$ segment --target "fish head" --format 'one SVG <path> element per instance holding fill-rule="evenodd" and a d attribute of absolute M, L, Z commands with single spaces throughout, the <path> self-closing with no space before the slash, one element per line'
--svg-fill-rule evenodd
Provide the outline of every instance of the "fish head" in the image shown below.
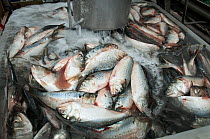
<path fill-rule="evenodd" d="M 14 117 L 13 124 L 14 136 L 24 135 L 25 134 L 32 133 L 32 129 L 33 129 L 32 125 L 28 119 L 24 114 L 20 113 L 19 113 Z"/>
<path fill-rule="evenodd" d="M 89 76 L 82 84 L 83 85 L 81 85 L 79 90 L 82 91 L 84 91 L 82 90 L 89 92 L 93 92 L 90 90 L 94 90 L 93 86 L 95 86 L 96 82 L 95 84 L 94 80 L 91 79 L 95 77 L 93 77 Z"/>
<path fill-rule="evenodd" d="M 184 80 L 180 79 L 177 79 L 171 83 L 166 92 L 166 95 L 169 97 L 176 97 L 181 96 L 189 92 L 190 88 L 191 85 L 187 84 L 189 83 Z"/>
<path fill-rule="evenodd" d="M 75 54 L 74 59 L 75 63 L 79 65 L 77 66 L 81 66 L 80 67 L 84 65 L 84 55 L 81 53 L 80 53 L 76 55 Z"/>
<path fill-rule="evenodd" d="M 69 122 L 73 122 L 77 121 L 74 116 L 79 114 L 79 111 L 77 111 L 77 107 L 75 106 L 73 102 L 70 102 L 62 104 L 56 108 L 59 114 L 65 119 L 71 121 Z"/>
<path fill-rule="evenodd" d="M 123 91 L 123 88 L 121 84 L 112 84 L 114 85 L 110 86 L 110 91 L 112 96 L 116 96 L 118 94 Z"/>

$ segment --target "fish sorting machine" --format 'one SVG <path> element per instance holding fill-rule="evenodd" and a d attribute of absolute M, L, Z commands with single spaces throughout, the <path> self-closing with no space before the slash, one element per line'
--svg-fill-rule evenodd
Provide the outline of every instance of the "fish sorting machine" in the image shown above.
<path fill-rule="evenodd" d="M 202 39 L 170 14 L 154 3 L 140 0 L 100 0 L 73 0 L 66 3 L 56 3 L 30 6 L 14 11 L 7 24 L 5 31 L 0 40 L 3 51 L 1 51 L 1 76 L 0 115 L 0 136 L 4 138 L 79 138 L 155 138 L 161 137 L 168 138 L 199 138 L 209 138 L 208 127 L 202 127 L 210 124 L 210 80 L 209 44 Z"/>

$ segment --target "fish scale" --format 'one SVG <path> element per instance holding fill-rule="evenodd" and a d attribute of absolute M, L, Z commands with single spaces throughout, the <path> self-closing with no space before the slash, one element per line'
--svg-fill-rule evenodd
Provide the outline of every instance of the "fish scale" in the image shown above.
<path fill-rule="evenodd" d="M 85 77 L 86 76 L 90 74 L 91 73 L 99 71 L 112 69 L 121 59 L 122 58 L 127 55 L 126 53 L 121 50 L 117 49 L 112 49 L 105 51 L 98 54 L 92 58 L 91 58 L 89 63 L 86 66 L 84 70 L 81 74 L 81 76 Z"/>

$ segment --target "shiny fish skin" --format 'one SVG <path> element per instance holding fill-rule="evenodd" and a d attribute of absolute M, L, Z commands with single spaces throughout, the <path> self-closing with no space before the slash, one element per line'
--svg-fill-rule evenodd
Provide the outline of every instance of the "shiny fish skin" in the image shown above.
<path fill-rule="evenodd" d="M 131 13 L 129 13 L 129 19 L 134 22 L 135 22 L 133 17 Z"/>
<path fill-rule="evenodd" d="M 53 37 L 55 36 L 51 35 L 50 36 L 42 38 L 42 39 L 28 46 L 23 48 L 21 51 L 20 55 L 25 58 L 30 58 L 30 56 L 39 55 L 50 42 L 51 41 L 56 39 L 60 39 L 59 38 L 55 38 Z"/>
<path fill-rule="evenodd" d="M 41 29 L 38 27 L 28 27 L 26 30 L 25 34 L 25 38 L 29 38 L 30 37 L 39 31 Z"/>
<path fill-rule="evenodd" d="M 123 111 L 130 110 L 132 107 L 134 102 L 133 101 L 131 89 L 130 85 L 129 87 L 126 88 L 125 91 L 124 91 L 119 95 L 115 105 L 115 110 L 119 111 Z"/>
<path fill-rule="evenodd" d="M 105 70 L 109 70 L 113 68 L 118 62 L 119 61 L 125 56 L 127 55 L 126 53 L 121 50 L 117 49 L 111 49 L 106 51 L 105 51 L 98 54 L 97 55 L 90 59 L 90 61 L 86 66 L 84 70 L 82 71 L 81 76 L 85 77 L 86 76 L 94 72 Z"/>
<path fill-rule="evenodd" d="M 139 13 L 135 10 L 131 8 L 130 11 L 131 14 L 134 20 L 138 22 L 140 21 L 140 17 Z"/>
<path fill-rule="evenodd" d="M 130 82 L 131 75 L 133 63 L 133 59 L 129 56 L 127 56 L 125 57 L 118 62 L 118 63 L 113 70 L 111 75 L 109 83 L 110 91 L 112 96 L 116 96 L 117 95 L 121 92 L 127 87 Z"/>
<path fill-rule="evenodd" d="M 209 98 L 199 97 L 183 96 L 177 98 L 178 100 L 182 105 L 182 107 L 186 108 L 192 113 L 199 117 L 210 117 L 210 100 Z"/>
<path fill-rule="evenodd" d="M 55 75 L 56 74 L 54 74 L 50 71 L 40 66 L 32 66 L 31 69 L 32 74 L 36 81 L 44 88 L 48 91 L 56 91 L 60 90 L 53 84 L 55 83 L 57 79 Z"/>
<path fill-rule="evenodd" d="M 130 7 L 135 10 L 137 12 L 138 12 L 139 15 L 141 8 L 139 6 L 133 5 Z"/>
<path fill-rule="evenodd" d="M 51 126 L 49 122 L 45 124 L 39 131 L 35 136 L 33 139 L 49 139 L 50 137 L 51 130 Z"/>
<path fill-rule="evenodd" d="M 66 123 L 72 125 L 76 124 L 75 125 L 84 127 L 99 128 L 113 124 L 123 119 L 124 119 L 130 115 L 130 112 L 125 112 L 123 113 L 105 109 L 94 105 L 80 103 L 78 102 L 68 102 L 70 103 L 65 103 L 57 107 L 57 110 L 65 120 Z"/>
<path fill-rule="evenodd" d="M 82 91 L 90 93 L 94 93 L 99 90 L 103 88 L 108 85 L 108 84 L 112 71 L 102 71 L 98 72 L 91 74 L 84 80 L 79 89 L 79 91 Z"/>
<path fill-rule="evenodd" d="M 10 46 L 8 52 L 9 56 L 8 54 L 9 58 L 10 58 L 14 57 L 23 47 L 25 42 L 25 38 L 24 36 L 26 29 L 26 27 L 22 27 L 19 32 L 15 35 L 13 42 Z"/>
<path fill-rule="evenodd" d="M 168 43 L 171 44 L 169 43 L 174 44 L 179 42 L 179 38 L 177 33 L 173 30 L 170 30 L 169 33 L 168 37 L 166 41 L 166 43 Z"/>
<path fill-rule="evenodd" d="M 108 88 L 104 88 L 100 90 L 99 89 L 98 94 L 96 100 L 94 104 L 95 105 L 99 107 L 101 107 L 107 109 L 111 109 L 113 104 L 113 100 L 111 94 L 110 95 L 110 90 Z"/>
<path fill-rule="evenodd" d="M 31 67 L 32 74 L 33 76 L 39 84 L 43 87 L 48 91 L 52 91 L 69 90 L 75 90 L 77 86 L 78 82 L 78 80 L 67 81 L 64 75 L 64 73 L 65 69 L 63 68 L 57 72 L 56 73 L 52 73 L 51 71 L 44 68 L 40 66 L 35 66 Z"/>
<path fill-rule="evenodd" d="M 164 22 L 159 22 L 158 25 L 160 29 L 161 34 L 164 36 L 167 34 L 168 30 L 168 25 Z"/>
<path fill-rule="evenodd" d="M 141 13 L 143 16 L 152 16 L 156 14 L 156 10 L 152 8 L 142 8 Z"/>
<path fill-rule="evenodd" d="M 99 139 L 144 139 L 151 127 L 151 121 L 150 123 L 149 119 L 140 119 L 132 117 L 130 117 L 111 125 L 104 128 L 98 129 L 89 129 L 78 127 L 78 129 L 84 133 L 86 133 L 88 137 L 93 137 Z"/>
<path fill-rule="evenodd" d="M 125 36 L 126 41 L 130 42 L 132 45 L 133 46 L 137 49 L 143 52 L 153 52 L 158 50 L 161 48 L 159 46 L 152 44 L 146 43 L 132 39 L 126 36 L 126 38 Z"/>
<path fill-rule="evenodd" d="M 56 29 L 51 29 L 35 34 L 26 40 L 25 43 L 24 47 L 26 47 L 40 40 L 46 36 L 50 36 L 54 31 Z"/>
<path fill-rule="evenodd" d="M 148 104 L 149 92 L 149 88 L 146 77 L 145 78 L 145 74 L 141 66 L 141 65 L 136 62 L 134 62 L 132 70 L 131 79 L 131 85 L 133 100 L 138 109 L 143 113 L 147 113 L 148 109 Z"/>
<path fill-rule="evenodd" d="M 88 62 L 89 63 L 91 58 L 92 58 L 101 52 L 111 49 L 118 49 L 118 46 L 114 44 L 104 44 L 100 45 L 94 48 L 88 52 L 85 56 L 85 62 L 86 66 Z"/>
<path fill-rule="evenodd" d="M 60 105 L 67 102 L 74 101 L 82 102 L 83 103 L 94 104 L 96 97 L 94 94 L 89 94 L 84 92 L 68 91 L 62 91 L 60 92 L 35 92 L 34 91 L 33 96 L 37 98 L 45 104 L 53 109 L 55 109 Z"/>
<path fill-rule="evenodd" d="M 61 60 L 57 63 L 55 65 L 52 69 L 52 71 L 58 71 L 62 69 L 72 57 L 69 57 L 65 58 Z"/>
<path fill-rule="evenodd" d="M 32 132 L 33 128 L 32 125 L 28 118 L 22 113 L 18 113 L 14 118 L 13 125 L 13 131 L 14 131 L 13 135 L 13 139 L 23 139 L 21 138 L 28 139 L 32 139 L 33 137 L 33 130 Z"/>
<path fill-rule="evenodd" d="M 84 59 L 83 54 L 80 53 L 76 55 L 69 59 L 66 65 L 65 72 L 64 70 L 64 75 L 66 79 L 67 80 L 79 74 L 80 74 L 83 69 L 84 63 Z"/>
<path fill-rule="evenodd" d="M 188 93 L 189 92 L 191 87 L 194 86 L 204 86 L 209 87 L 208 81 L 209 82 L 205 77 L 201 78 L 203 77 L 186 76 L 182 76 L 177 78 L 169 85 L 169 86 L 167 90 L 166 91 L 166 96 L 171 97 L 177 97 L 182 96 Z"/>

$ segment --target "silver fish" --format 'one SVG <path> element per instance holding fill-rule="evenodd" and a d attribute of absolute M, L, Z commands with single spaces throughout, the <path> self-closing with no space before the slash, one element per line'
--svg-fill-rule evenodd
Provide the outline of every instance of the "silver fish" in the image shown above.
<path fill-rule="evenodd" d="M 51 130 L 51 125 L 49 122 L 45 124 L 39 131 L 35 136 L 33 139 L 49 139 L 50 138 Z"/>
<path fill-rule="evenodd" d="M 156 24 L 160 22 L 161 22 L 161 16 L 159 15 L 155 15 L 154 17 L 150 18 L 143 23 L 150 24 Z"/>
<path fill-rule="evenodd" d="M 103 128 L 97 129 L 92 129 L 80 128 L 80 127 L 77 129 L 87 134 L 88 137 L 94 137 L 100 139 L 141 139 L 145 138 L 151 127 L 151 123 L 149 119 L 140 119 L 132 117 L 130 117 L 111 125 Z"/>
<path fill-rule="evenodd" d="M 130 7 L 136 11 L 136 12 L 140 13 L 141 8 L 139 6 L 133 5 Z"/>
<path fill-rule="evenodd" d="M 131 109 L 133 105 L 134 102 L 133 101 L 131 89 L 130 85 L 129 87 L 126 88 L 125 91 L 124 91 L 120 94 L 119 95 L 117 100 L 115 104 L 115 110 L 120 111 L 126 111 Z"/>
<path fill-rule="evenodd" d="M 52 110 L 49 108 L 45 107 L 41 107 L 41 109 L 43 113 L 48 120 L 53 126 L 54 127 L 58 129 L 60 129 L 61 126 L 60 121 L 59 122 L 56 116 L 56 113 Z"/>
<path fill-rule="evenodd" d="M 131 43 L 131 45 L 137 49 L 142 52 L 153 52 L 158 50 L 161 48 L 159 46 L 152 44 L 146 43 L 139 41 L 133 39 L 126 36 L 125 35 L 125 40 Z"/>
<path fill-rule="evenodd" d="M 71 125 L 74 124 L 78 126 L 95 128 L 99 128 L 113 124 L 123 119 L 124 119 L 130 115 L 130 112 L 118 112 L 110 110 L 93 105 L 76 102 L 70 102 L 62 104 L 61 105 L 57 107 L 57 110 L 65 120 L 64 120 L 66 123 Z"/>
<path fill-rule="evenodd" d="M 18 113 L 14 118 L 13 125 L 13 132 L 14 130 L 13 137 L 15 139 L 32 139 L 33 137 L 33 128 L 31 123 L 27 117 L 22 113 Z"/>
<path fill-rule="evenodd" d="M 130 82 L 131 75 L 133 63 L 133 61 L 132 57 L 128 56 L 125 57 L 118 62 L 118 63 L 113 70 L 109 81 L 109 84 L 111 95 L 114 96 L 118 94 L 124 90 L 128 85 Z"/>
<path fill-rule="evenodd" d="M 99 107 L 102 107 L 107 109 L 111 109 L 113 104 L 113 100 L 111 94 L 110 95 L 110 90 L 109 89 L 105 87 L 105 88 L 102 89 L 98 91 L 98 94 L 96 100 L 94 104 L 95 105 Z"/>
<path fill-rule="evenodd" d="M 156 10 L 152 8 L 149 8 L 145 7 L 147 8 L 142 8 L 141 13 L 143 16 L 154 16 L 156 14 Z"/>
<path fill-rule="evenodd" d="M 19 32 L 15 35 L 13 42 L 11 45 L 8 50 L 9 58 L 11 58 L 15 56 L 23 47 L 25 42 L 25 38 L 24 36 L 26 29 L 26 27 L 22 27 Z"/>
<path fill-rule="evenodd" d="M 135 22 L 133 17 L 131 13 L 129 13 L 129 20 L 133 21 L 134 22 Z"/>
<path fill-rule="evenodd" d="M 178 101 L 182 104 L 182 107 L 187 109 L 193 114 L 194 114 L 199 117 L 210 117 L 210 99 L 208 98 L 200 97 L 184 96 L 179 96 L 181 97 L 177 97 Z"/>
<path fill-rule="evenodd" d="M 27 46 L 28 47 L 24 47 L 21 51 L 20 56 L 24 57 L 25 58 L 29 58 L 31 56 L 38 55 L 43 52 L 44 48 L 51 42 L 49 41 L 56 40 L 61 38 L 63 37 L 55 37 L 53 33 L 52 35 L 45 37 L 38 41 L 32 44 Z"/>
<path fill-rule="evenodd" d="M 38 27 L 27 27 L 25 34 L 25 38 L 29 38 L 30 37 L 39 31 L 41 29 Z"/>
<path fill-rule="evenodd" d="M 179 42 L 179 38 L 177 33 L 173 30 L 170 30 L 169 33 L 168 37 L 166 41 L 166 43 L 170 43 L 168 44 L 172 43 L 170 44 L 175 44 Z"/>
<path fill-rule="evenodd" d="M 79 91 L 82 91 L 90 93 L 94 93 L 99 90 L 103 88 L 108 85 L 109 81 L 112 71 L 100 71 L 102 72 L 97 72 L 90 75 L 84 80 L 79 89 Z"/>
<path fill-rule="evenodd" d="M 45 104 L 53 109 L 55 109 L 60 105 L 67 102 L 74 101 L 82 102 L 83 103 L 94 104 L 96 97 L 94 94 L 91 94 L 83 92 L 68 91 L 56 92 L 37 92 L 39 91 L 35 92 L 32 95 L 37 98 Z"/>
<path fill-rule="evenodd" d="M 194 86 L 202 86 L 209 87 L 209 82 L 207 78 L 203 77 L 186 76 L 183 76 L 176 78 L 170 85 L 166 91 L 166 96 L 171 97 L 177 97 L 182 96 L 188 93 L 189 92 L 191 87 Z"/>
<path fill-rule="evenodd" d="M 90 61 L 86 66 L 84 70 L 82 71 L 81 76 L 84 77 L 94 72 L 105 70 L 109 70 L 113 68 L 118 62 L 119 61 L 125 56 L 127 55 L 126 53 L 121 50 L 117 49 L 109 49 L 109 50 L 102 52 L 93 57 L 88 61 Z"/>
<path fill-rule="evenodd" d="M 56 29 L 51 29 L 35 34 L 26 40 L 25 43 L 24 47 L 25 47 L 29 46 L 38 41 L 42 39 L 46 36 L 50 36 L 54 31 Z"/>
<path fill-rule="evenodd" d="M 87 66 L 87 62 L 88 64 L 91 58 L 92 58 L 101 52 L 111 49 L 118 49 L 118 46 L 114 44 L 104 44 L 100 45 L 94 48 L 88 52 L 85 56 L 85 62 Z"/>
<path fill-rule="evenodd" d="M 131 79 L 131 88 L 132 92 L 133 100 L 138 109 L 143 113 L 147 114 L 151 114 L 149 109 L 148 108 L 149 89 L 149 88 L 145 74 L 141 66 L 141 65 L 136 62 L 134 62 L 132 70 Z"/>
<path fill-rule="evenodd" d="M 164 22 L 159 22 L 158 25 L 161 33 L 164 37 L 167 33 L 168 31 L 168 25 Z"/>
<path fill-rule="evenodd" d="M 135 10 L 131 8 L 130 10 L 130 14 L 131 14 L 134 20 L 135 21 L 139 22 L 141 17 L 140 17 L 139 13 Z"/>

